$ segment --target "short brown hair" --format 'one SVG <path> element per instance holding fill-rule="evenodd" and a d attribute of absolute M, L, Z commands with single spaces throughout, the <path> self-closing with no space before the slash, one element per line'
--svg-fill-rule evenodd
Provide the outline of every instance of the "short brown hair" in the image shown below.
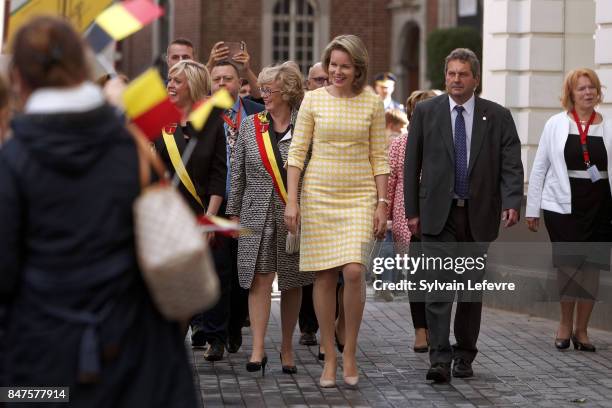
<path fill-rule="evenodd" d="M 170 42 L 169 46 L 168 44 L 168 50 L 171 45 L 181 45 L 189 47 L 192 49 L 194 56 L 195 59 L 196 55 L 196 50 L 192 42 L 189 40 L 185 38 L 179 37 Z"/>
<path fill-rule="evenodd" d="M 184 72 L 186 77 L 189 88 L 189 94 L 192 102 L 197 102 L 210 94 L 211 88 L 211 78 L 208 70 L 204 64 L 191 60 L 182 60 L 170 68 L 169 75 L 177 75 Z"/>
<path fill-rule="evenodd" d="M 408 119 L 410 120 L 414 111 L 415 106 L 419 102 L 432 98 L 441 94 L 441 92 L 436 90 L 417 90 L 412 92 L 406 101 L 406 111 Z"/>
<path fill-rule="evenodd" d="M 274 81 L 278 81 L 283 99 L 293 108 L 298 109 L 304 96 L 303 78 L 296 63 L 292 61 L 288 61 L 280 65 L 268 67 L 266 67 L 261 71 L 258 77 L 258 84 L 261 85 L 273 82 Z"/>
<path fill-rule="evenodd" d="M 321 59 L 325 73 L 329 75 L 328 71 L 331 57 L 332 51 L 337 50 L 343 51 L 349 55 L 355 67 L 355 78 L 352 85 L 354 91 L 361 92 L 367 83 L 369 58 L 367 49 L 361 39 L 357 36 L 348 34 L 335 37 L 326 47 L 324 51 Z"/>
<path fill-rule="evenodd" d="M 11 66 L 17 71 L 24 82 L 32 91 L 44 87 L 67 87 L 77 85 L 90 77 L 90 70 L 86 61 L 82 39 L 66 21 L 55 17 L 45 16 L 34 18 L 19 29 L 12 44 L 13 57 Z"/>
<path fill-rule="evenodd" d="M 475 53 L 471 50 L 467 48 L 455 48 L 445 59 L 444 74 L 446 75 L 447 70 L 449 61 L 458 60 L 465 63 L 469 63 L 474 78 L 480 78 L 480 62 L 477 57 Z"/>
<path fill-rule="evenodd" d="M 570 71 L 565 77 L 562 90 L 561 103 L 564 108 L 568 111 L 574 110 L 574 102 L 572 92 L 576 85 L 580 77 L 584 76 L 588 78 L 596 88 L 597 92 L 597 99 L 596 104 L 600 104 L 603 98 L 602 93 L 602 88 L 601 83 L 596 73 L 592 70 L 588 68 L 580 68 Z"/>

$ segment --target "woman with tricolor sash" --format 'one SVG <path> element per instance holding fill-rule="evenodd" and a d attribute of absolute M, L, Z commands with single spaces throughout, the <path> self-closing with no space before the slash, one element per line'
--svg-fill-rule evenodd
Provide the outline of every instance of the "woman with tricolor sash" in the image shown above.
<path fill-rule="evenodd" d="M 178 177 L 180 182 L 178 189 L 196 215 L 216 215 L 220 212 L 225 193 L 227 173 L 225 136 L 219 110 L 215 108 L 210 114 L 204 126 L 200 131 L 196 131 L 188 120 L 189 116 L 196 104 L 209 96 L 211 89 L 211 79 L 207 68 L 201 63 L 191 60 L 183 60 L 169 68 L 167 90 L 170 101 L 183 113 L 180 123 L 171 124 L 162 129 L 162 136 L 155 143 L 155 147 L 173 177 Z M 192 348 L 200 348 L 208 344 L 205 354 L 206 359 L 219 360 L 223 356 L 226 334 L 224 324 L 216 319 L 211 319 L 201 312 L 193 317 L 190 323 Z M 222 282 L 227 278 L 224 273 L 227 269 L 227 238 L 219 236 L 212 242 L 213 233 L 208 233 L 206 238 L 210 240 L 217 275 Z M 227 308 L 221 299 L 213 308 Z"/>
<path fill-rule="evenodd" d="M 225 183 L 227 174 L 225 136 L 220 120 L 209 120 L 202 131 L 197 132 L 193 129 L 187 119 L 196 103 L 203 100 L 210 94 L 211 86 L 210 75 L 207 68 L 201 63 L 190 60 L 182 60 L 169 69 L 167 89 L 169 98 L 183 114 L 183 118 L 180 123 L 171 124 L 162 129 L 162 137 L 157 140 L 155 144 L 156 149 L 171 172 L 178 174 L 180 181 L 179 190 L 195 213 L 199 215 L 205 213 L 211 215 L 217 215 L 225 193 Z M 193 138 L 197 138 L 197 143 L 188 161 L 184 164 L 181 157 L 188 143 Z M 210 115 L 211 119 L 217 115 Z"/>
<path fill-rule="evenodd" d="M 249 313 L 253 338 L 253 348 L 246 369 L 251 372 L 261 370 L 263 376 L 268 359 L 264 350 L 264 339 L 270 314 L 272 285 L 276 274 L 281 295 L 281 319 L 282 333 L 281 358 L 282 372 L 290 374 L 297 373 L 293 352 L 292 337 L 298 317 L 301 300 L 301 287 L 312 283 L 312 275 L 298 272 L 299 256 L 296 249 L 291 247 L 295 237 L 289 237 L 283 218 L 287 198 L 285 166 L 297 112 L 304 94 L 302 76 L 293 65 L 286 63 L 279 66 L 264 68 L 259 75 L 258 81 L 265 104 L 266 111 L 248 117 L 241 123 L 235 148 L 231 171 L 231 190 L 226 213 L 245 227 L 253 231 L 250 235 L 240 236 L 238 246 L 238 270 L 241 287 L 249 290 Z"/>

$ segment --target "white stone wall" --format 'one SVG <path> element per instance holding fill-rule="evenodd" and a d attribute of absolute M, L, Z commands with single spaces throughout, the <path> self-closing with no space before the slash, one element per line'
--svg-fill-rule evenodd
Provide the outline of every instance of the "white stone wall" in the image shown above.
<path fill-rule="evenodd" d="M 596 20 L 597 28 L 595 34 L 595 58 L 596 70 L 601 81 L 601 83 L 608 88 L 603 90 L 604 96 L 604 102 L 600 108 L 603 113 L 608 115 L 612 115 L 612 1 L 608 0 L 596 0 Z"/>
<path fill-rule="evenodd" d="M 493 100 L 509 108 L 513 114 L 522 145 L 522 155 L 527 181 L 542 129 L 547 119 L 561 109 L 559 101 L 563 79 L 567 71 L 582 66 L 595 68 L 595 43 L 593 37 L 595 30 L 595 4 L 593 0 L 485 0 L 484 7 L 483 38 L 483 97 Z M 605 3 L 612 3 L 610 0 L 600 0 Z M 608 62 L 612 64 L 612 55 Z"/>

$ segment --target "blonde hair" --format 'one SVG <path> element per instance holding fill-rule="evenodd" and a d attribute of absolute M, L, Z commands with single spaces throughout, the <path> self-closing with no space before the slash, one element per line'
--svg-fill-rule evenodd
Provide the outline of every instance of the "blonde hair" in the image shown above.
<path fill-rule="evenodd" d="M 364 44 L 360 38 L 354 35 L 341 35 L 334 38 L 327 46 L 324 51 L 321 59 L 325 73 L 329 75 L 328 71 L 331 58 L 332 51 L 337 50 L 343 51 L 349 55 L 355 68 L 355 76 L 352 87 L 355 92 L 361 92 L 367 83 L 369 58 L 367 50 Z"/>
<path fill-rule="evenodd" d="M 211 79 L 210 74 L 206 66 L 198 62 L 191 60 L 182 60 L 170 68 L 168 75 L 171 76 L 178 75 L 184 72 L 187 80 L 187 84 L 189 88 L 189 95 L 193 102 L 197 102 L 210 94 L 211 88 Z"/>
<path fill-rule="evenodd" d="M 268 84 L 273 82 L 277 82 L 280 88 L 282 98 L 293 108 L 299 108 L 304 95 L 303 78 L 296 63 L 292 61 L 288 61 L 280 65 L 272 66 L 263 68 L 258 77 L 258 85 Z"/>
<path fill-rule="evenodd" d="M 561 103 L 564 108 L 568 111 L 574 110 L 574 102 L 572 94 L 573 90 L 577 84 L 579 78 L 583 76 L 587 77 L 596 88 L 597 94 L 597 99 L 596 104 L 600 104 L 603 98 L 602 93 L 602 88 L 601 83 L 596 73 L 592 70 L 588 68 L 580 68 L 570 71 L 565 77 L 562 90 Z"/>
<path fill-rule="evenodd" d="M 395 125 L 400 125 L 404 126 L 408 123 L 408 119 L 406 114 L 402 110 L 398 109 L 390 109 L 385 112 L 385 122 L 387 127 L 392 124 Z"/>
<path fill-rule="evenodd" d="M 432 98 L 441 94 L 441 92 L 437 90 L 417 90 L 412 92 L 406 101 L 406 111 L 408 119 L 411 119 L 414 109 L 417 103 L 428 99 Z"/>

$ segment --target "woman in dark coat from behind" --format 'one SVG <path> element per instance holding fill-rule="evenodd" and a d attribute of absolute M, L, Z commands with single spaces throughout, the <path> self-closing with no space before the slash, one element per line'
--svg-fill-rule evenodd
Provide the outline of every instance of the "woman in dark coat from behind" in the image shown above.
<path fill-rule="evenodd" d="M 133 140 L 112 108 L 105 104 L 100 89 L 87 80 L 88 71 L 80 38 L 64 21 L 42 16 L 28 23 L 17 33 L 13 46 L 12 78 L 25 105 L 23 114 L 15 117 L 12 123 L 13 136 L 0 151 L 0 299 L 8 303 L 8 326 L 6 336 L 6 372 L 10 386 L 69 386 L 71 407 L 197 407 L 190 369 L 178 325 L 165 320 L 154 307 L 137 266 L 134 242 L 132 204 L 140 190 L 137 152 Z"/>

